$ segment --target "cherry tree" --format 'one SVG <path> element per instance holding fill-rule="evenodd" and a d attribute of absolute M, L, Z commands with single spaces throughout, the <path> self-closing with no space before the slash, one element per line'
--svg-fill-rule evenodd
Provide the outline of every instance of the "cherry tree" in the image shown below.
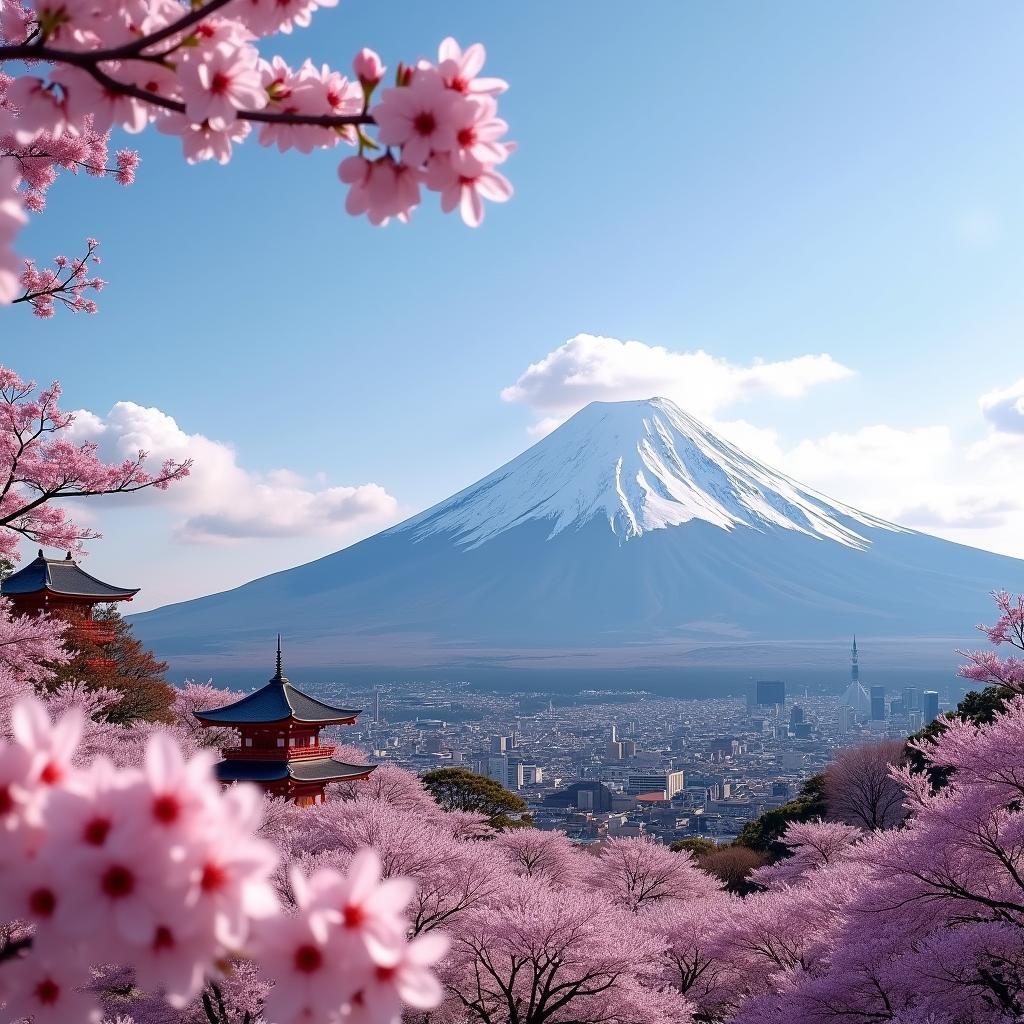
<path fill-rule="evenodd" d="M 863 831 L 859 828 L 838 822 L 816 820 L 809 822 L 793 822 L 788 825 L 780 841 L 789 849 L 789 856 L 776 863 L 757 868 L 751 873 L 750 880 L 756 884 L 771 889 L 784 889 L 805 880 L 812 871 L 847 858 L 851 853 L 855 844 L 863 837 Z"/>
<path fill-rule="evenodd" d="M 56 301 L 74 310 L 95 309 L 86 293 L 99 290 L 103 282 L 89 276 L 96 246 L 90 240 L 85 256 L 73 261 L 60 256 L 52 269 L 41 271 L 19 259 L 13 247 L 17 236 L 58 169 L 113 175 L 124 184 L 133 178 L 138 157 L 123 150 L 110 168 L 105 149 L 113 127 L 135 134 L 150 128 L 179 138 L 187 162 L 229 161 L 234 148 L 254 133 L 259 145 L 304 153 L 346 145 L 355 151 L 340 162 L 337 176 L 348 189 L 345 209 L 378 225 L 409 218 L 425 190 L 437 193 L 444 212 L 458 210 L 467 225 L 481 224 L 484 199 L 501 203 L 511 197 L 512 187 L 498 169 L 513 151 L 496 99 L 507 87 L 503 80 L 481 75 L 486 53 L 479 43 L 464 49 L 451 37 L 441 42 L 436 59 L 396 64 L 391 88 L 384 85 L 387 69 L 375 51 L 361 48 L 352 61 L 351 76 L 309 59 L 296 68 L 261 49 L 264 41 L 308 26 L 319 6 L 333 6 L 335 0 L 213 0 L 188 5 L 174 0 L 33 0 L 0 0 L 0 65 L 29 71 L 0 79 L 0 303 L 29 302 L 41 316 L 51 315 Z"/>
<path fill-rule="evenodd" d="M 14 371 L 0 366 L 0 556 L 16 558 L 19 539 L 62 548 L 80 550 L 82 541 L 100 536 L 95 531 L 72 522 L 64 504 L 101 495 L 133 493 L 146 488 L 163 489 L 188 475 L 192 463 L 167 460 L 154 472 L 146 468 L 147 453 L 142 451 L 118 464 L 105 464 L 98 456 L 95 442 L 74 443 L 66 435 L 75 418 L 59 409 L 61 386 L 55 382 L 47 388 L 38 388 L 34 382 L 21 379 Z"/>
<path fill-rule="evenodd" d="M 584 858 L 563 832 L 532 829 L 520 829 L 500 833 L 492 842 L 493 846 L 503 851 L 516 874 L 541 879 L 555 885 L 572 885 L 578 883 L 585 866 Z"/>
<path fill-rule="evenodd" d="M 638 838 L 615 838 L 607 841 L 596 859 L 589 881 L 596 888 L 603 891 L 616 903 L 634 912 L 648 911 L 663 904 L 703 897 L 721 891 L 717 880 L 697 868 L 690 853 L 686 851 L 676 853 L 650 839 Z"/>
<path fill-rule="evenodd" d="M 825 773 L 825 792 L 829 815 L 849 824 L 871 830 L 890 828 L 898 824 L 904 817 L 903 790 L 891 775 L 891 766 L 901 764 L 905 757 L 905 746 L 902 740 L 884 740 L 843 749 L 837 753 Z"/>
<path fill-rule="evenodd" d="M 658 965 L 664 941 L 640 927 L 631 913 L 608 903 L 601 893 L 552 887 L 535 879 L 516 878 L 491 905 L 463 916 L 440 975 L 452 996 L 441 1014 L 441 1020 L 495 1024 L 514 1021 L 520 1024 L 585 1022 L 595 1024 L 682 1024 L 691 1019 L 690 1007 L 679 993 L 663 986 Z"/>
<path fill-rule="evenodd" d="M 1024 692 L 1024 659 L 1016 655 L 1001 659 L 994 651 L 965 651 L 960 653 L 969 659 L 968 664 L 961 667 L 959 675 L 975 681 L 1006 688 L 1017 693 Z M 991 643 L 997 647 L 1006 645 L 1024 652 L 1024 595 L 1013 595 L 1005 591 L 996 591 L 992 595 L 1000 614 L 993 625 L 978 624 L 977 628 L 985 633 Z"/>

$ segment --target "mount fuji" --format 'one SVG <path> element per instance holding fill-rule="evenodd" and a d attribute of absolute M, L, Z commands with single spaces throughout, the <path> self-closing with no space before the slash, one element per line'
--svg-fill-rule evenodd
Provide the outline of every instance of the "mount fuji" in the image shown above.
<path fill-rule="evenodd" d="M 892 666 L 955 666 L 953 648 L 972 644 L 972 625 L 989 614 L 988 594 L 993 588 L 1022 589 L 1024 562 L 910 531 L 828 498 L 743 453 L 664 398 L 643 401 L 591 404 L 521 455 L 473 485 L 391 529 L 313 562 L 216 594 L 132 617 L 137 634 L 176 669 L 198 673 L 265 667 L 268 636 L 285 634 L 290 667 L 424 678 L 515 670 L 623 670 L 730 667 L 746 675 L 757 666 L 843 666 L 841 651 L 854 631 Z"/>

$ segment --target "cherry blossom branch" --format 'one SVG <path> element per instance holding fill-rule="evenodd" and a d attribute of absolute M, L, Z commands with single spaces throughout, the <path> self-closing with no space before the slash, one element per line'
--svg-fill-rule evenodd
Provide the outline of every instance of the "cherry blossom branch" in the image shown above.
<path fill-rule="evenodd" d="M 87 241 L 87 250 L 84 256 L 70 261 L 64 256 L 55 257 L 55 269 L 38 270 L 31 261 L 26 261 L 26 270 L 22 276 L 25 292 L 11 303 L 30 303 L 36 315 L 42 318 L 53 317 L 55 300 L 73 312 L 95 313 L 97 309 L 95 301 L 84 298 L 86 290 L 101 291 L 105 283 L 101 277 L 88 278 L 87 272 L 90 262 L 99 263 L 95 253 L 99 243 L 90 237 Z M 66 271 L 66 277 L 60 278 L 61 271 Z"/>
<path fill-rule="evenodd" d="M 36 60 L 76 67 L 86 72 L 99 84 L 112 93 L 129 97 L 162 109 L 181 114 L 187 114 L 186 104 L 132 84 L 118 81 L 98 66 L 102 63 L 116 59 L 126 47 L 105 51 L 73 51 L 52 49 L 44 46 L 22 45 L 0 47 L 0 63 L 9 60 Z M 239 120 L 260 123 L 329 128 L 342 128 L 376 124 L 375 119 L 368 113 L 346 115 L 310 114 L 249 109 L 237 109 L 236 116 Z M 221 0 L 215 0 L 199 11 L 200 19 L 209 13 L 208 8 L 224 6 Z M 130 58 L 160 63 L 162 58 L 133 53 Z M 151 44 L 159 33 L 139 41 L 142 48 Z M 132 51 L 139 44 L 132 44 Z"/>

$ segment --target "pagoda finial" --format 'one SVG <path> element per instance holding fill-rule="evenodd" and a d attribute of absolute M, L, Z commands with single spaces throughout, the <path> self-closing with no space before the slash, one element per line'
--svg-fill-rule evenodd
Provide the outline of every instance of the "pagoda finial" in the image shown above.
<path fill-rule="evenodd" d="M 279 633 L 277 639 L 276 664 L 276 672 L 271 682 L 287 682 L 287 680 L 283 675 L 283 664 L 281 644 L 281 637 Z"/>

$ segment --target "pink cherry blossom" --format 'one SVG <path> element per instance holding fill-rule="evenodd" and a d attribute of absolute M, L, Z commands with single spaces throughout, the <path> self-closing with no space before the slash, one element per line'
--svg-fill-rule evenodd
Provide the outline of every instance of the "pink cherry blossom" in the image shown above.
<path fill-rule="evenodd" d="M 453 114 L 456 139 L 450 155 L 452 166 L 461 174 L 475 175 L 481 167 L 486 168 L 505 161 L 510 153 L 509 144 L 499 142 L 509 129 L 507 123 L 496 116 L 497 104 L 490 96 L 481 96 L 458 105 Z"/>
<path fill-rule="evenodd" d="M 16 742 L 30 755 L 29 785 L 44 791 L 65 782 L 71 773 L 74 754 L 82 733 L 84 720 L 80 711 L 72 709 L 52 723 L 45 707 L 38 699 L 27 697 L 19 701 L 14 707 L 11 718 L 11 729 Z"/>
<path fill-rule="evenodd" d="M 448 88 L 460 93 L 469 93 L 497 95 L 507 90 L 508 84 L 503 79 L 477 77 L 482 69 L 486 58 L 486 50 L 482 44 L 473 44 L 463 51 L 455 39 L 449 36 L 440 45 L 438 53 L 438 69 Z"/>
<path fill-rule="evenodd" d="M 150 119 L 150 108 L 137 99 L 107 88 L 82 69 L 71 66 L 57 68 L 51 75 L 51 79 L 62 85 L 65 91 L 65 106 L 69 121 L 74 124 L 83 124 L 91 115 L 93 131 L 107 132 L 114 124 L 131 133 L 138 133 L 146 127 Z M 114 62 L 104 66 L 104 70 L 115 78 L 119 77 L 120 68 Z"/>
<path fill-rule="evenodd" d="M 266 105 L 267 98 L 256 63 L 258 55 L 251 47 L 233 47 L 226 43 L 220 43 L 196 59 L 183 62 L 179 75 L 182 95 L 186 105 L 186 115 L 196 124 L 207 123 L 214 130 L 225 130 L 235 121 L 239 109 L 260 109 Z"/>
<path fill-rule="evenodd" d="M 346 210 L 353 215 L 365 214 L 373 225 L 384 225 L 393 217 L 405 222 L 420 200 L 420 186 L 423 179 L 422 173 L 404 163 L 398 163 L 388 156 L 375 160 L 369 160 L 361 156 L 353 156 L 342 161 L 338 171 L 340 180 L 351 186 L 346 201 Z"/>
<path fill-rule="evenodd" d="M 307 893 L 302 897 L 311 907 L 325 913 L 349 946 L 362 948 L 375 964 L 389 966 L 394 964 L 401 950 L 406 925 L 402 915 L 413 895 L 414 885 L 406 878 L 381 879 L 381 859 L 373 849 L 363 849 L 353 859 L 344 878 L 331 871 L 320 872 L 309 880 Z"/>
<path fill-rule="evenodd" d="M 60 94 L 43 80 L 33 76 L 25 76 L 13 80 L 5 89 L 5 103 L 17 110 L 17 116 L 0 109 L 0 134 L 10 133 L 18 145 L 28 145 L 45 133 L 58 138 L 70 129 L 65 103 Z"/>
<path fill-rule="evenodd" d="M 83 991 L 90 979 L 88 970 L 77 957 L 55 952 L 50 956 L 33 956 L 4 967 L 12 976 L 4 1010 L 5 1017 L 15 1021 L 28 1018 L 35 1024 L 75 1024 L 100 1021 L 101 1015 L 94 999 Z"/>
<path fill-rule="evenodd" d="M 435 932 L 417 937 L 402 948 L 399 960 L 391 966 L 377 966 L 368 976 L 366 983 L 353 998 L 345 1021 L 352 1024 L 397 1024 L 402 1020 L 402 1002 L 415 1009 L 428 1010 L 437 1006 L 442 1000 L 443 990 L 431 968 L 444 958 L 450 946 L 448 938 Z"/>
<path fill-rule="evenodd" d="M 463 159 L 463 170 L 457 172 L 448 154 L 432 158 L 426 172 L 425 183 L 430 190 L 441 192 L 441 207 L 446 213 L 458 208 L 464 222 L 471 227 L 479 226 L 484 218 L 483 199 L 495 202 L 504 202 L 512 197 L 512 185 L 504 176 L 482 164 Z"/>
<path fill-rule="evenodd" d="M 207 122 L 198 125 L 191 123 L 187 117 L 177 114 L 172 114 L 157 121 L 157 129 L 161 132 L 180 136 L 185 157 L 191 164 L 214 160 L 221 164 L 229 163 L 232 154 L 233 144 L 244 141 L 251 131 L 251 123 L 237 120 L 224 129 L 215 129 Z"/>
<path fill-rule="evenodd" d="M 419 69 L 413 74 L 410 86 L 389 88 L 383 92 L 381 103 L 373 109 L 379 128 L 379 140 L 385 145 L 401 146 L 403 162 L 411 166 L 420 166 L 433 153 L 446 153 L 455 145 L 455 110 L 461 98 L 446 87 L 437 72 Z"/>

